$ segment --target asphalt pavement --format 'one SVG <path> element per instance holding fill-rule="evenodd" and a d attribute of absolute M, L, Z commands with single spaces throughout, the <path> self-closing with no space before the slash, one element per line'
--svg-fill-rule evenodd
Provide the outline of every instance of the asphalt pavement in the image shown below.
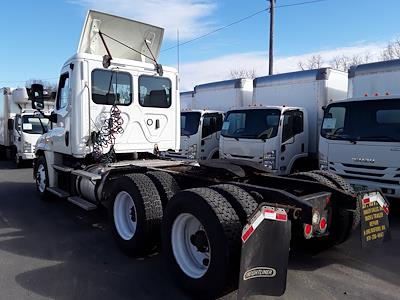
<path fill-rule="evenodd" d="M 30 168 L 16 169 L 11 162 L 0 161 L 0 299 L 141 299 L 191 299 L 174 282 L 163 262 L 161 255 L 155 254 L 150 257 L 134 258 L 124 256 L 118 249 L 112 239 L 107 226 L 107 218 L 104 212 L 86 212 L 65 201 L 59 200 L 44 202 L 37 196 Z M 314 254 L 300 252 L 291 254 L 289 265 L 287 290 L 282 299 L 400 299 L 400 214 L 397 208 L 392 210 L 391 219 L 392 240 L 380 247 L 369 249 L 361 249 L 357 234 L 353 233 L 352 238 L 345 243 L 326 251 Z M 222 299 L 235 299 L 237 295 L 233 292 Z M 270 299 L 264 296 L 256 299 Z"/>

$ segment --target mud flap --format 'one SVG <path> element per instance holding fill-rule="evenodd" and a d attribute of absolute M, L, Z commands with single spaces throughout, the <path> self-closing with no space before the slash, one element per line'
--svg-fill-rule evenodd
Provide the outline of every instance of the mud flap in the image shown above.
<path fill-rule="evenodd" d="M 371 192 L 366 192 L 360 200 L 361 202 L 361 244 L 363 248 L 374 246 L 381 244 L 386 241 L 390 240 L 389 220 L 388 218 L 389 210 L 389 206 L 383 195 L 378 191 Z"/>
<path fill-rule="evenodd" d="M 261 206 L 255 215 L 244 228 L 242 235 L 242 246 L 238 299 L 246 299 L 251 296 L 260 295 L 281 296 L 285 291 L 291 234 L 291 224 L 284 209 L 267 206 Z"/>

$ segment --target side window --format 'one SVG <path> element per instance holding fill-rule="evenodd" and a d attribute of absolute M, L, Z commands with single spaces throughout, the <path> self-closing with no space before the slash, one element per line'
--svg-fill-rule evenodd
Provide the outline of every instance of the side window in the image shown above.
<path fill-rule="evenodd" d="M 222 114 L 209 114 L 211 115 L 206 115 L 203 117 L 203 121 L 202 138 L 204 138 L 216 132 L 221 131 L 223 122 L 223 119 Z"/>
<path fill-rule="evenodd" d="M 171 81 L 167 78 L 143 75 L 139 77 L 139 104 L 144 107 L 170 108 L 171 104 Z"/>
<path fill-rule="evenodd" d="M 69 75 L 70 74 L 66 73 L 62 75 L 61 75 L 59 83 L 57 98 L 57 103 L 56 105 L 57 109 L 61 109 L 66 107 L 68 105 L 69 97 L 70 84 L 69 81 Z"/>
<path fill-rule="evenodd" d="M 298 134 L 303 132 L 304 131 L 303 118 L 303 113 L 299 111 L 289 111 L 284 114 L 283 124 L 282 143 L 286 142 L 288 140 Z"/>
<path fill-rule="evenodd" d="M 101 69 L 96 69 L 92 71 L 92 99 L 94 103 L 104 105 L 130 105 L 132 102 L 132 76 L 126 72 L 105 70 Z"/>

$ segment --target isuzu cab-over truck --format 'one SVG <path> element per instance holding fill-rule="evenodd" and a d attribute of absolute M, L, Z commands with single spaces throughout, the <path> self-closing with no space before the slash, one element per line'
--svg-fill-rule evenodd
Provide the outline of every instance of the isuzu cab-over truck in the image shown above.
<path fill-rule="evenodd" d="M 254 79 L 253 100 L 253 105 L 228 111 L 221 133 L 220 144 L 220 157 L 230 159 L 243 159 L 252 161 L 270 170 L 276 175 L 286 175 L 298 171 L 318 168 L 318 144 L 319 130 L 323 116 L 323 108 L 331 101 L 343 99 L 347 96 L 347 74 L 342 72 L 327 68 L 295 72 L 262 77 Z"/>
<path fill-rule="evenodd" d="M 181 93 L 181 104 L 186 108 L 181 111 L 181 150 L 178 152 L 168 151 L 166 157 L 177 159 L 190 159 L 194 160 L 215 159 L 219 158 L 219 139 L 225 112 L 234 107 L 241 107 L 251 103 L 252 93 L 252 80 L 248 79 L 235 79 L 204 84 L 195 86 L 194 91 L 190 92 Z"/>
<path fill-rule="evenodd" d="M 0 93 L 0 154 L 2 158 L 6 158 L 13 159 L 15 163 L 18 167 L 23 165 L 24 161 L 31 160 L 35 157 L 34 148 L 39 137 L 47 130 L 48 120 L 46 119 L 40 120 L 35 114 L 26 88 L 1 88 Z M 53 108 L 54 103 L 48 96 L 45 102 L 44 112 L 47 116 Z"/>
<path fill-rule="evenodd" d="M 246 278 L 245 284 L 262 281 L 263 293 L 278 295 L 284 293 L 290 241 L 311 242 L 321 245 L 331 245 L 343 242 L 348 237 L 355 218 L 356 195 L 346 192 L 339 178 L 330 173 L 324 172 L 298 174 L 290 178 L 274 176 L 249 161 L 205 160 L 198 163 L 158 159 L 158 153 L 169 149 L 180 150 L 180 112 L 178 75 L 175 69 L 161 66 L 157 61 L 164 29 L 91 10 L 86 19 L 77 53 L 65 62 L 61 70 L 55 109 L 50 117 L 52 128 L 38 140 L 35 151 L 34 176 L 38 192 L 44 200 L 50 200 L 52 195 L 63 198 L 87 210 L 105 207 L 109 212 L 111 229 L 120 249 L 131 255 L 141 255 L 151 252 L 161 241 L 162 251 L 170 271 L 184 288 L 200 297 L 214 297 L 229 288 L 237 286 L 238 278 Z M 267 276 L 258 276 L 253 267 L 253 259 L 268 260 Z M 36 85 L 32 87 L 35 108 L 43 107 L 42 86 Z M 139 160 L 123 160 L 124 155 L 138 152 Z M 274 235 L 274 244 L 268 244 L 264 236 Z M 245 287 L 238 290 L 246 295 L 251 290 Z"/>
<path fill-rule="evenodd" d="M 338 102 L 334 102 L 327 106 L 321 132 L 319 148 L 320 169 L 334 172 L 345 178 L 357 189 L 362 190 L 374 188 L 380 188 L 386 196 L 399 200 L 400 195 L 400 66 L 400 59 L 360 65 L 349 70 L 349 88 L 348 99 Z"/>

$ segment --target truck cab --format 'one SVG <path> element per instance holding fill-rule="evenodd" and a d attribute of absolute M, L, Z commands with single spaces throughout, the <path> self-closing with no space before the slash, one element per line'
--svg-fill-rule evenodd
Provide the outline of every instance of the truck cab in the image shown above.
<path fill-rule="evenodd" d="M 219 145 L 220 133 L 222 126 L 224 116 L 223 112 L 210 110 L 188 110 L 181 112 L 181 148 L 179 152 L 169 151 L 165 154 L 166 157 L 174 159 L 187 159 L 194 160 L 215 159 L 219 157 Z"/>
<path fill-rule="evenodd" d="M 126 154 L 143 153 L 157 154 L 168 149 L 178 150 L 180 141 L 178 75 L 174 68 L 161 66 L 157 62 L 164 30 L 155 26 L 95 11 L 89 11 L 83 28 L 77 53 L 67 60 L 61 68 L 55 107 L 50 117 L 51 129 L 39 139 L 36 148 L 36 158 L 44 157 L 47 165 L 42 168 L 46 170 L 48 187 L 57 187 L 59 177 L 64 175 L 61 170 L 66 170 L 71 166 L 84 166 L 103 161 L 115 162 L 119 156 Z M 57 169 L 54 165 L 63 166 Z"/>
<path fill-rule="evenodd" d="M 400 60 L 393 60 L 362 65 L 352 68 L 349 72 L 349 90 L 348 99 L 330 104 L 326 107 L 321 132 L 319 147 L 320 169 L 332 171 L 345 178 L 353 185 L 356 190 L 379 189 L 389 198 L 400 199 L 400 163 L 399 159 L 400 149 L 400 89 L 398 83 L 400 76 Z"/>
<path fill-rule="evenodd" d="M 23 113 L 16 114 L 14 120 L 14 125 L 12 131 L 12 136 L 14 148 L 13 156 L 17 164 L 21 164 L 25 160 L 33 160 L 35 156 L 35 146 L 37 141 L 41 135 L 48 131 L 48 125 L 49 121 L 45 118 L 40 119 L 32 110 L 25 110 L 21 112 Z M 45 116 L 49 116 L 50 112 L 45 112 Z"/>
<path fill-rule="evenodd" d="M 279 106 L 263 107 L 258 106 L 228 111 L 221 133 L 220 148 L 220 154 L 221 158 L 230 159 L 244 159 L 253 161 L 268 169 L 272 172 L 278 174 L 285 173 L 293 167 L 295 161 L 302 157 L 307 157 L 308 153 L 308 128 L 307 113 L 304 108 Z"/>
<path fill-rule="evenodd" d="M 254 78 L 253 83 L 253 94 L 252 105 L 228 111 L 221 133 L 220 146 L 220 157 L 228 159 L 241 159 L 254 161 L 277 175 L 286 175 L 298 171 L 305 171 L 318 168 L 318 145 L 319 129 L 323 116 L 323 109 L 330 101 L 344 99 L 347 94 L 347 74 L 330 68 L 321 68 L 319 69 L 294 72 Z"/>

